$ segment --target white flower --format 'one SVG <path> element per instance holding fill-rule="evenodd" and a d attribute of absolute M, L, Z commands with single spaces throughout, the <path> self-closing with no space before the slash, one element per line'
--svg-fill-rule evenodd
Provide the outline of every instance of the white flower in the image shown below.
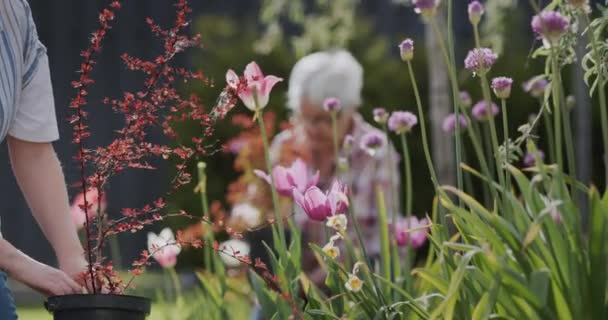
<path fill-rule="evenodd" d="M 158 235 L 152 232 L 149 232 L 147 242 L 148 250 L 163 268 L 169 268 L 174 267 L 177 261 L 177 256 L 181 251 L 181 246 L 177 244 L 173 233 L 170 228 L 164 228 Z"/>
<path fill-rule="evenodd" d="M 346 230 L 347 224 L 347 218 L 345 214 L 339 214 L 337 215 L 331 216 L 327 219 L 326 226 L 327 226 L 337 231 L 342 232 Z"/>
<path fill-rule="evenodd" d="M 330 257 L 333 259 L 335 259 L 340 256 L 340 251 L 339 247 L 335 246 L 334 241 L 330 241 L 322 248 L 323 252 L 324 252 Z"/>
<path fill-rule="evenodd" d="M 219 247 L 223 252 L 220 252 L 219 256 L 225 265 L 230 268 L 238 267 L 242 263 L 234 256 L 238 257 L 247 256 L 250 251 L 250 245 L 243 241 L 236 239 L 231 239 L 221 243 Z"/>
<path fill-rule="evenodd" d="M 234 219 L 241 220 L 249 229 L 254 228 L 258 226 L 260 221 L 261 214 L 259 210 L 248 202 L 244 202 L 236 205 L 232 208 L 231 215 Z"/>
<path fill-rule="evenodd" d="M 357 292 L 360 291 L 363 285 L 363 281 L 355 275 L 351 274 L 345 284 L 346 289 L 353 292 Z"/>

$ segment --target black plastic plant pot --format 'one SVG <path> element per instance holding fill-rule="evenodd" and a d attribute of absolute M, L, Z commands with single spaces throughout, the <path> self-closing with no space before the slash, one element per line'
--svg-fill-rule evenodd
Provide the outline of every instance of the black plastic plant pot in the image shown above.
<path fill-rule="evenodd" d="M 74 295 L 53 296 L 48 298 L 45 304 L 46 309 L 53 314 L 54 320 L 104 320 L 108 319 L 117 320 L 143 320 L 150 314 L 151 306 L 150 300 L 142 297 L 123 295 L 97 294 L 78 294 Z"/>

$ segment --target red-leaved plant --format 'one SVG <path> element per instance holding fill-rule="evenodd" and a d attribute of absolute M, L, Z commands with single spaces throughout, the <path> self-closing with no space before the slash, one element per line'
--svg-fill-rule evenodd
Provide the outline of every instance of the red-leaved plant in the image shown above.
<path fill-rule="evenodd" d="M 180 81 L 186 82 L 193 80 L 208 84 L 209 80 L 200 72 L 193 72 L 183 67 L 174 66 L 175 56 L 188 48 L 201 46 L 200 35 L 191 36 L 185 35 L 190 22 L 187 17 L 191 10 L 187 0 L 175 0 L 176 15 L 174 25 L 165 30 L 150 18 L 145 19 L 151 31 L 163 44 L 163 53 L 152 60 L 144 60 L 125 53 L 120 57 L 128 70 L 144 73 L 143 87 L 137 92 L 124 91 L 121 98 L 104 98 L 103 103 L 122 116 L 124 121 L 123 127 L 117 130 L 117 137 L 106 146 L 87 148 L 84 142 L 91 134 L 87 125 L 88 113 L 85 109 L 89 89 L 95 82 L 90 76 L 96 64 L 96 56 L 101 50 L 103 42 L 111 28 L 116 13 L 121 7 L 121 1 L 113 1 L 99 15 L 99 28 L 92 34 L 89 45 L 81 54 L 83 59 L 78 80 L 71 82 L 77 93 L 68 106 L 74 111 L 69 121 L 73 129 L 72 141 L 77 147 L 76 160 L 80 170 L 80 181 L 73 185 L 81 189 L 83 197 L 80 207 L 84 212 L 85 252 L 88 262 L 88 269 L 81 275 L 90 285 L 94 294 L 100 293 L 121 294 L 132 285 L 133 278 L 141 273 L 151 263 L 154 252 L 143 250 L 140 259 L 132 263 L 130 280 L 124 281 L 114 269 L 111 260 L 104 256 L 104 250 L 108 237 L 124 232 L 136 232 L 165 218 L 177 216 L 204 221 L 203 217 L 191 215 L 184 211 L 168 212 L 165 201 L 169 195 L 190 182 L 192 177 L 187 171 L 187 163 L 194 157 L 203 155 L 213 145 L 205 144 L 206 138 L 212 135 L 214 122 L 224 118 L 237 102 L 236 93 L 230 86 L 226 86 L 213 106 L 207 110 L 196 95 L 183 95 L 175 86 Z M 139 208 L 122 208 L 120 219 L 109 219 L 100 201 L 105 201 L 105 190 L 111 177 L 127 169 L 155 170 L 148 160 L 152 158 L 177 161 L 176 172 L 172 178 L 167 192 L 154 201 Z M 262 278 L 271 289 L 282 293 L 277 279 L 260 260 L 252 261 L 249 257 L 222 247 L 218 243 L 206 244 L 200 239 L 185 236 L 179 229 L 175 245 L 185 245 L 196 248 L 206 245 L 221 253 L 229 255 L 247 265 Z M 185 122 L 199 124 L 202 128 L 200 136 L 190 138 L 187 144 L 175 128 Z M 158 144 L 147 141 L 148 133 L 155 129 L 161 131 L 171 144 Z M 218 220 L 205 222 L 222 227 L 224 223 Z"/>

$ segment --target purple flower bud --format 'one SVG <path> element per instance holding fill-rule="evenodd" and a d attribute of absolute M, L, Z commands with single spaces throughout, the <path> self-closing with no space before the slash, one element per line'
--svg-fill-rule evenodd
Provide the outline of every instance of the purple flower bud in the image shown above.
<path fill-rule="evenodd" d="M 354 138 L 352 135 L 348 134 L 344 137 L 344 138 L 342 146 L 344 151 L 348 153 L 352 148 L 354 144 Z"/>
<path fill-rule="evenodd" d="M 476 120 L 480 121 L 484 121 L 490 119 L 487 117 L 491 116 L 493 117 L 496 116 L 499 112 L 499 108 L 493 103 L 491 103 L 491 107 L 489 108 L 487 107 L 487 103 L 484 101 L 480 101 L 474 105 L 472 111 L 472 115 Z"/>
<path fill-rule="evenodd" d="M 461 106 L 465 108 L 469 108 L 472 104 L 472 100 L 470 94 L 466 91 L 461 91 L 460 94 L 460 98 Z"/>
<path fill-rule="evenodd" d="M 491 86 L 494 91 L 494 92 L 499 99 L 507 99 L 510 97 L 513 80 L 511 78 L 505 77 L 497 77 L 492 80 L 492 82 Z"/>
<path fill-rule="evenodd" d="M 445 133 L 450 134 L 455 134 L 456 132 L 456 116 L 453 112 L 446 117 L 444 119 L 442 123 L 442 129 Z M 461 131 L 467 128 L 469 123 L 467 119 L 464 115 L 460 114 L 459 115 L 458 117 L 459 123 L 458 122 L 459 127 L 460 131 Z"/>
<path fill-rule="evenodd" d="M 410 112 L 406 111 L 397 111 L 393 112 L 388 120 L 388 129 L 398 134 L 403 134 L 409 132 L 418 122 L 417 116 Z"/>
<path fill-rule="evenodd" d="M 389 113 L 383 108 L 374 108 L 373 110 L 373 114 L 374 120 L 375 122 L 382 125 L 386 123 L 389 117 Z"/>
<path fill-rule="evenodd" d="M 497 59 L 497 54 L 488 48 L 477 48 L 470 51 L 465 59 L 465 68 L 472 72 L 477 73 L 487 72 L 493 66 Z"/>
<path fill-rule="evenodd" d="M 481 18 L 484 13 L 485 12 L 484 7 L 479 1 L 472 1 L 468 6 L 468 10 L 469 18 L 470 22 L 474 25 L 476 25 L 480 22 Z"/>
<path fill-rule="evenodd" d="M 547 80 L 541 77 L 535 77 L 523 83 L 522 88 L 523 86 L 523 90 L 531 95 L 535 98 L 542 98 L 549 83 Z"/>
<path fill-rule="evenodd" d="M 385 146 L 386 142 L 386 137 L 378 133 L 374 132 L 369 132 L 362 136 L 360 144 L 360 148 L 367 152 L 372 157 L 376 155 L 377 151 Z"/>
<path fill-rule="evenodd" d="M 330 112 L 338 112 L 341 108 L 341 103 L 339 99 L 334 97 L 328 97 L 330 98 L 326 98 L 323 103 L 324 110 Z"/>
<path fill-rule="evenodd" d="M 414 42 L 412 39 L 408 38 L 401 42 L 399 46 L 401 59 L 404 61 L 410 61 L 413 59 L 414 55 Z"/>
<path fill-rule="evenodd" d="M 560 13 L 556 11 L 542 11 L 542 12 L 534 16 L 531 23 L 532 28 L 539 38 L 541 38 L 547 41 L 551 44 L 556 44 L 564 33 L 568 32 L 569 23 L 569 19 L 565 17 Z"/>
<path fill-rule="evenodd" d="M 531 167 L 535 165 L 536 161 L 533 153 L 527 152 L 524 157 L 523 159 L 523 163 L 524 167 Z M 544 161 L 545 155 L 543 151 L 541 150 L 537 150 L 540 160 L 542 163 Z"/>
<path fill-rule="evenodd" d="M 426 17 L 430 17 L 435 15 L 436 13 L 436 8 L 439 6 L 440 0 L 414 0 L 412 1 L 415 7 L 415 12 L 422 15 Z"/>

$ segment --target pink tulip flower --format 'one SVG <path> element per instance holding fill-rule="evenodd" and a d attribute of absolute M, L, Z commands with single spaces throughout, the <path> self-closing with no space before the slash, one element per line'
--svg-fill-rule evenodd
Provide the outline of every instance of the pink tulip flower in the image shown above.
<path fill-rule="evenodd" d="M 419 219 L 414 216 L 410 216 L 410 217 L 398 219 L 393 229 L 395 236 L 396 241 L 399 246 L 410 246 L 415 249 L 418 249 L 424 245 L 427 239 L 427 231 L 429 223 L 428 218 Z"/>
<path fill-rule="evenodd" d="M 339 214 L 344 214 L 349 205 L 348 198 L 348 191 L 346 185 L 341 185 L 338 181 L 334 181 L 331 188 L 327 193 L 323 193 L 318 187 L 314 186 L 310 187 L 303 193 L 297 189 L 293 188 L 293 196 L 295 201 L 304 211 L 310 219 L 317 221 L 324 221 L 327 217 Z"/>
<path fill-rule="evenodd" d="M 161 267 L 166 268 L 171 268 L 175 266 L 177 262 L 177 256 L 181 251 L 181 247 L 176 243 L 174 235 L 170 228 L 164 228 L 158 235 L 152 232 L 148 232 L 148 238 L 147 242 L 148 246 L 148 250 Z"/>
<path fill-rule="evenodd" d="M 309 169 L 305 162 L 298 158 L 292 163 L 290 167 L 286 167 L 278 165 L 272 169 L 272 177 L 274 181 L 274 186 L 278 192 L 280 194 L 284 196 L 292 196 L 292 189 L 296 188 L 300 193 L 304 193 L 309 187 L 317 185 L 319 178 L 319 174 L 318 170 L 312 177 L 309 174 Z M 271 176 L 260 170 L 254 170 L 254 173 L 259 177 L 265 180 L 269 184 L 273 184 L 270 177 Z"/>
<path fill-rule="evenodd" d="M 105 194 L 104 193 L 100 199 L 97 188 L 94 188 L 87 190 L 86 195 L 87 203 L 89 207 L 87 211 L 88 213 L 88 218 L 94 218 L 98 211 L 104 213 L 106 209 L 107 205 Z M 84 193 L 80 193 L 75 197 L 71 206 L 70 211 L 73 223 L 79 229 L 83 228 L 86 220 L 86 216 L 84 208 L 85 200 Z"/>
<path fill-rule="evenodd" d="M 271 90 L 279 81 L 280 83 L 284 79 L 271 75 L 265 76 L 259 66 L 255 62 L 251 62 L 246 67 L 244 73 L 244 77 L 240 78 L 232 69 L 228 70 L 226 74 L 226 80 L 229 86 L 236 90 L 237 94 L 245 106 L 250 110 L 256 112 L 266 107 L 268 103 Z"/>

